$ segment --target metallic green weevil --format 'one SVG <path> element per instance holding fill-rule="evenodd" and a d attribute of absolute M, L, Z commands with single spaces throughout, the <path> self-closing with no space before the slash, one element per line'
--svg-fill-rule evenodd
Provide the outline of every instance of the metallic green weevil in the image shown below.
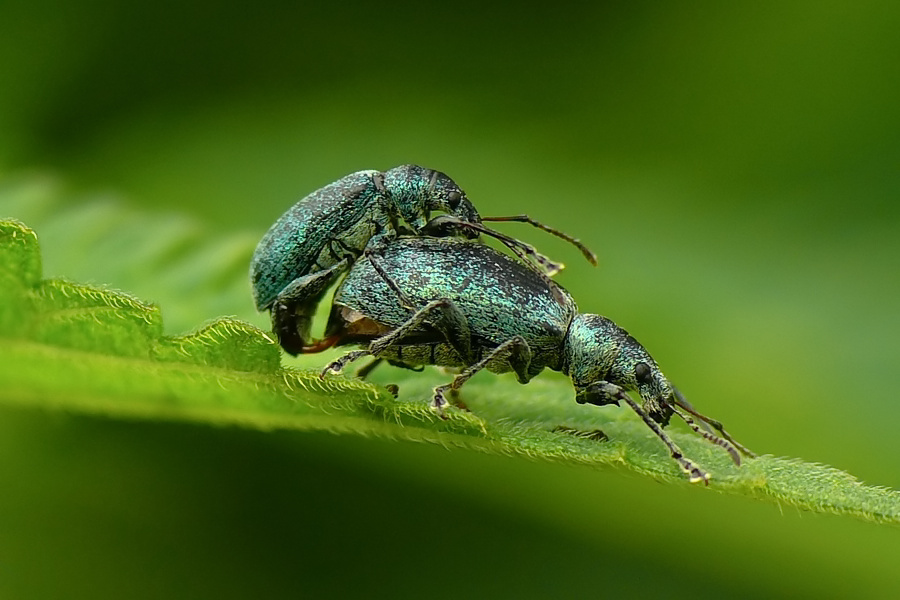
<path fill-rule="evenodd" d="M 667 447 L 671 455 L 693 482 L 709 480 L 709 474 L 688 458 L 663 430 L 674 412 L 698 434 L 729 452 L 735 463 L 740 465 L 740 453 L 754 456 L 727 433 L 719 422 L 699 414 L 667 379 L 642 345 L 616 324 L 603 316 L 579 313 L 571 295 L 548 278 L 485 245 L 459 238 L 398 237 L 380 255 L 356 262 L 336 292 L 325 336 L 336 344 L 359 344 L 366 349 L 352 351 L 327 366 L 321 375 L 340 371 L 347 363 L 368 355 L 401 366 L 437 365 L 462 368 L 451 382 L 434 388 L 433 405 L 440 413 L 446 403 L 446 393 L 456 391 L 474 374 L 484 368 L 497 373 L 513 371 L 523 385 L 547 367 L 568 375 L 574 384 L 577 402 L 598 405 L 626 403 Z M 641 404 L 632 399 L 627 391 L 639 393 Z"/>
<path fill-rule="evenodd" d="M 414 165 L 403 165 L 383 172 L 368 170 L 350 174 L 306 196 L 277 220 L 260 241 L 253 256 L 250 272 L 256 309 L 271 311 L 273 330 L 284 350 L 293 355 L 322 350 L 322 341 L 310 340 L 310 324 L 317 305 L 329 287 L 364 253 L 379 253 L 402 231 L 416 235 L 458 235 L 474 238 L 483 233 L 497 238 L 524 260 L 533 260 L 550 275 L 561 267 L 537 252 L 529 245 L 484 227 L 481 221 L 516 221 L 529 223 L 575 244 L 590 261 L 596 264 L 595 256 L 577 240 L 524 216 L 482 218 L 456 183 L 443 173 Z M 446 212 L 429 222 L 431 211 Z"/>

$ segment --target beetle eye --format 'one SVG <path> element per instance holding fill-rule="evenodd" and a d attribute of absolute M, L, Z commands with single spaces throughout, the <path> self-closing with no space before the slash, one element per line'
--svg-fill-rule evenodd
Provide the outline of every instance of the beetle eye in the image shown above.
<path fill-rule="evenodd" d="M 461 200 L 461 196 L 460 192 L 456 191 L 452 191 L 448 193 L 447 198 L 448 205 L 451 210 L 456 210 L 459 205 Z"/>
<path fill-rule="evenodd" d="M 647 364 L 643 362 L 638 362 L 634 369 L 635 377 L 638 383 L 642 383 L 646 384 L 651 382 L 651 368 Z"/>

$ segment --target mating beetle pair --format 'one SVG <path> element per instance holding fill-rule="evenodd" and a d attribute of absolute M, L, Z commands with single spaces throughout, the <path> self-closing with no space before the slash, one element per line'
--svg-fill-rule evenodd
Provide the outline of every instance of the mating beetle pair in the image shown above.
<path fill-rule="evenodd" d="M 350 352 L 326 366 L 322 374 L 337 372 L 356 359 L 368 355 L 405 368 L 431 364 L 461 368 L 451 383 L 434 388 L 433 406 L 442 413 L 448 392 L 456 392 L 468 379 L 483 368 L 498 373 L 513 371 L 523 385 L 546 367 L 571 376 L 578 402 L 599 405 L 627 403 L 663 443 L 692 482 L 708 481 L 710 475 L 688 458 L 662 430 L 674 412 L 698 434 L 729 452 L 735 463 L 740 465 L 740 453 L 754 456 L 725 431 L 721 424 L 698 413 L 669 382 L 642 345 L 606 317 L 579 313 L 571 296 L 544 273 L 525 262 L 512 259 L 475 240 L 427 235 L 438 232 L 460 233 L 467 239 L 474 232 L 497 233 L 478 226 L 476 210 L 466 201 L 465 212 L 434 200 L 420 201 L 417 216 L 403 217 L 418 236 L 396 235 L 405 232 L 389 219 L 372 247 L 354 230 L 356 237 L 344 235 L 359 223 L 352 223 L 345 229 L 317 230 L 326 241 L 318 257 L 334 266 L 329 283 L 346 270 L 346 277 L 336 291 L 324 340 L 310 346 L 301 345 L 298 351 L 315 352 L 332 345 L 361 344 L 365 349 Z M 295 289 L 279 293 L 271 283 L 260 288 L 253 279 L 259 308 L 273 307 L 273 325 L 287 351 L 279 326 L 291 326 L 290 320 L 276 316 L 278 298 L 295 298 Z M 278 222 L 259 245 L 252 272 L 274 262 L 265 249 L 286 248 L 287 240 L 278 240 Z M 298 340 L 308 335 L 308 317 L 322 293 L 315 287 L 302 298 Z M 522 259 L 540 257 L 529 245 L 497 235 Z M 451 216 L 434 218 L 430 228 L 427 222 L 429 206 L 450 212 Z M 349 257 L 331 249 L 333 240 L 345 236 L 341 245 L 354 250 Z M 288 288 L 302 288 L 310 281 L 306 273 L 288 282 Z M 427 187 L 433 195 L 438 177 L 444 186 L 449 179 L 439 173 Z M 642 405 L 627 396 L 627 390 L 639 393 Z M 315 212 L 311 202 L 298 212 Z M 409 173 L 420 167 L 397 167 Z M 317 197 L 332 184 L 301 202 Z M 281 266 L 285 270 L 299 270 L 291 264 Z"/>

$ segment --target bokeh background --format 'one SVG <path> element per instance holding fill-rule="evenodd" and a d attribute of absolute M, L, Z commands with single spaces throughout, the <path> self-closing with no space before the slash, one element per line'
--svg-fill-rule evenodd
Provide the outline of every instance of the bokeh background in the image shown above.
<path fill-rule="evenodd" d="M 900 489 L 900 409 L 896 385 L 900 358 L 900 97 L 900 5 L 891 2 L 603 3 L 571 7 L 542 3 L 446 3 L 154 2 L 7 0 L 0 2 L 0 171 L 4 177 L 52 180 L 62 190 L 61 214 L 73 213 L 100 194 L 150 220 L 162 214 L 186 215 L 211 235 L 257 239 L 294 200 L 351 171 L 418 162 L 454 176 L 484 214 L 527 213 L 577 235 L 597 251 L 602 265 L 593 270 L 568 247 L 520 225 L 503 227 L 569 264 L 559 278 L 586 311 L 609 315 L 639 338 L 698 407 L 724 421 L 738 438 L 757 451 L 831 464 L 874 484 Z M 686 487 L 663 485 L 613 470 L 593 471 L 382 440 L 108 421 L 3 408 L 0 444 L 0 596 L 7 598 L 482 597 L 618 596 L 714 597 L 891 597 L 900 587 L 898 529 L 820 515 Z M 179 333 L 224 310 L 203 294 L 176 297 L 130 262 L 127 248 L 103 261 L 43 237 L 47 274 L 108 283 L 162 304 L 170 333 Z M 227 297 L 226 312 L 260 323 L 247 294 Z M 97 264 L 121 263 L 121 280 Z"/>

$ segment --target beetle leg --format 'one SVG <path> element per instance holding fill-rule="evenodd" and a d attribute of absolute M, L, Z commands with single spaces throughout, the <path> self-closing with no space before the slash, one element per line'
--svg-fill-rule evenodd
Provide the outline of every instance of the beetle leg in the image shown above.
<path fill-rule="evenodd" d="M 356 372 L 356 376 L 360 379 L 364 379 L 377 367 L 384 361 L 380 358 L 376 358 L 367 365 L 361 368 Z"/>
<path fill-rule="evenodd" d="M 377 356 L 409 334 L 425 324 L 429 325 L 438 330 L 459 355 L 462 362 L 467 365 L 471 360 L 471 333 L 466 318 L 454 303 L 448 299 L 438 299 L 430 302 L 417 312 L 407 321 L 391 332 L 373 341 L 369 346 L 368 350 L 373 356 Z"/>
<path fill-rule="evenodd" d="M 423 372 L 425 369 L 425 365 L 410 365 L 403 362 L 389 359 L 387 359 L 388 364 L 395 367 L 415 372 Z"/>
<path fill-rule="evenodd" d="M 437 237 L 444 237 L 450 235 L 455 231 L 468 230 L 487 235 L 496 239 L 502 243 L 527 264 L 531 264 L 529 258 L 538 264 L 549 275 L 554 275 L 564 268 L 564 264 L 555 262 L 537 251 L 535 247 L 478 223 L 467 222 L 450 215 L 440 215 L 430 220 L 421 230 L 419 234 Z"/>
<path fill-rule="evenodd" d="M 467 319 L 454 303 L 448 299 L 438 299 L 430 302 L 416 313 L 406 322 L 392 332 L 372 342 L 369 348 L 375 356 L 413 330 L 426 323 L 441 332 L 449 344 L 455 349 L 464 365 L 471 362 L 471 336 Z M 412 303 L 392 278 L 384 271 L 374 253 L 367 252 L 366 257 L 375 270 L 396 295 L 401 304 L 410 311 L 414 310 Z M 430 319 L 432 313 L 440 313 L 435 317 Z"/>
<path fill-rule="evenodd" d="M 483 369 L 490 363 L 497 360 L 506 360 L 517 374 L 520 384 L 529 382 L 528 369 L 533 354 L 525 339 L 517 335 L 498 346 L 476 363 L 466 368 L 456 376 L 451 383 L 439 386 L 434 389 L 433 405 L 439 414 L 443 417 L 443 406 L 447 404 L 445 392 L 455 393 L 469 379 L 479 371 Z"/>
<path fill-rule="evenodd" d="M 319 376 L 320 379 L 324 379 L 329 372 L 336 374 L 340 373 L 346 365 L 362 357 L 371 354 L 366 350 L 355 350 L 347 353 L 328 364 L 322 371 Z"/>
<path fill-rule="evenodd" d="M 330 371 L 337 373 L 346 365 L 366 355 L 377 357 L 391 347 L 400 342 L 406 336 L 426 324 L 438 330 L 459 355 L 464 364 L 471 361 L 471 337 L 468 323 L 462 313 L 453 302 L 447 299 L 439 299 L 430 302 L 401 325 L 392 331 L 372 341 L 365 350 L 353 351 L 334 361 L 323 370 L 322 375 Z"/>
<path fill-rule="evenodd" d="M 642 409 L 638 404 L 622 391 L 618 399 L 625 401 L 641 418 L 645 423 L 660 439 L 665 444 L 669 451 L 671 456 L 689 476 L 692 483 L 702 482 L 708 486 L 711 476 L 692 461 L 685 457 L 680 448 L 666 435 L 661 426 L 652 419 L 649 414 Z"/>
<path fill-rule="evenodd" d="M 619 405 L 619 402 L 624 391 L 620 386 L 602 380 L 593 382 L 576 393 L 576 402 L 580 404 L 590 404 L 598 406 L 603 406 L 611 404 Z"/>
<path fill-rule="evenodd" d="M 555 262 L 537 251 L 533 246 L 486 227 L 481 224 L 464 221 L 449 215 L 439 215 L 427 223 L 421 230 L 421 235 L 427 235 L 439 237 L 450 235 L 453 230 L 472 230 L 493 237 L 502 243 L 524 263 L 533 269 L 540 275 L 560 303 L 565 303 L 566 299 L 563 293 L 551 278 L 554 275 L 564 268 L 564 264 Z M 529 259 L 533 261 L 542 268 L 535 267 Z"/>
<path fill-rule="evenodd" d="M 368 259 L 373 268 L 387 285 L 394 293 L 402 306 L 411 312 L 415 310 L 411 302 L 406 295 L 397 284 L 383 269 L 378 258 L 379 252 L 373 250 L 367 249 L 364 253 L 366 259 Z"/>
<path fill-rule="evenodd" d="M 291 355 L 322 350 L 315 342 L 310 345 L 306 344 L 310 334 L 310 329 L 317 304 L 327 289 L 349 266 L 349 260 L 345 259 L 326 269 L 295 279 L 278 294 L 271 309 L 273 331 L 276 335 L 282 348 Z"/>
<path fill-rule="evenodd" d="M 665 433 L 660 425 L 642 408 L 628 396 L 623 388 L 615 384 L 604 381 L 596 381 L 587 386 L 576 395 L 576 402 L 581 404 L 588 403 L 600 406 L 611 404 L 618 405 L 620 401 L 626 402 L 641 418 L 645 423 L 661 440 L 669 450 L 672 457 L 690 477 L 690 481 L 694 483 L 702 481 L 708 485 L 710 475 L 684 456 L 681 450 Z M 704 435 L 695 424 L 691 427 L 695 432 Z"/>
<path fill-rule="evenodd" d="M 424 371 L 424 365 L 412 366 L 405 364 L 405 363 L 382 358 L 375 358 L 367 365 L 359 369 L 356 373 L 357 378 L 364 379 L 382 363 L 386 360 L 391 366 L 415 372 L 420 372 Z"/>

